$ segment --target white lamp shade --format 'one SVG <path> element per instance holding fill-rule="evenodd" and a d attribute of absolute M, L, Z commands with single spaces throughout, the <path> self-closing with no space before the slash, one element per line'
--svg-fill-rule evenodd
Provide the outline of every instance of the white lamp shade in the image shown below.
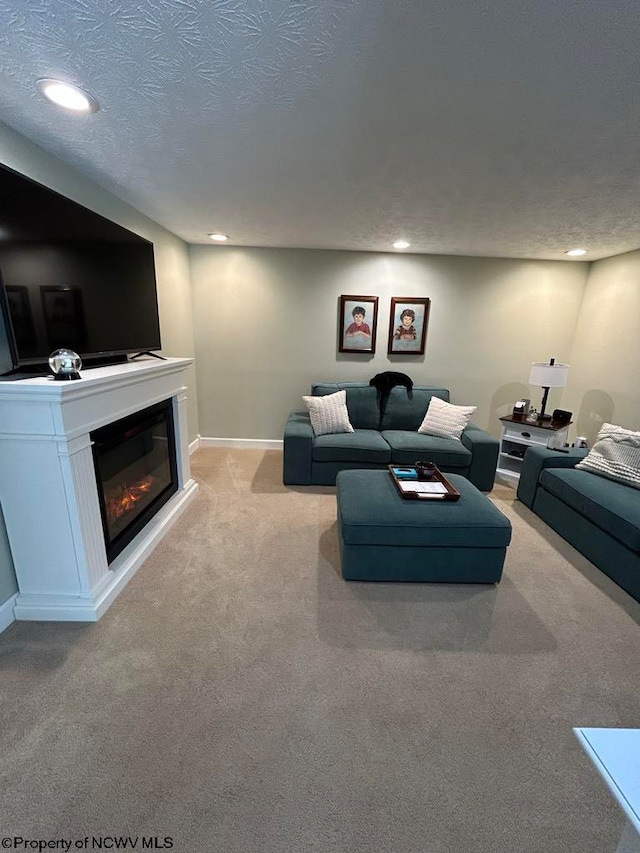
<path fill-rule="evenodd" d="M 529 380 L 530 385 L 542 387 L 564 387 L 567 381 L 569 365 L 560 363 L 551 364 L 542 362 L 534 362 L 531 366 Z"/>

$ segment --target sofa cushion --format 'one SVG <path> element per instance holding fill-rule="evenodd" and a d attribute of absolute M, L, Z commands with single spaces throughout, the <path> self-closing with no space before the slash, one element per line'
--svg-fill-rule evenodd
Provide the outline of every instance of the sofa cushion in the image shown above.
<path fill-rule="evenodd" d="M 449 438 L 459 441 L 463 431 L 468 424 L 472 415 L 476 410 L 477 406 L 464 406 L 454 405 L 433 396 L 424 419 L 417 431 L 424 434 Z"/>
<path fill-rule="evenodd" d="M 435 461 L 439 466 L 468 468 L 472 459 L 472 453 L 460 441 L 421 434 L 417 432 L 398 430 L 384 430 L 381 435 L 391 448 L 391 462 L 402 464 L 412 464 L 419 460 Z"/>
<path fill-rule="evenodd" d="M 346 402 L 346 392 L 342 390 L 333 394 L 320 396 L 303 396 L 302 399 L 308 411 L 312 427 L 315 435 L 320 436 L 325 434 L 346 433 L 352 433 L 354 429 L 350 422 Z"/>
<path fill-rule="evenodd" d="M 380 417 L 377 401 L 377 394 L 376 389 L 363 382 L 343 382 L 341 383 L 316 383 L 311 386 L 311 393 L 315 396 L 322 396 L 335 393 L 340 390 L 345 390 L 347 407 L 350 421 L 355 429 L 361 429 L 378 430 Z"/>
<path fill-rule="evenodd" d="M 542 471 L 539 484 L 545 489 L 586 518 L 599 528 L 633 551 L 640 552 L 640 494 L 634 489 L 624 484 L 609 480 L 576 468 L 572 469 L 547 468 Z"/>
<path fill-rule="evenodd" d="M 636 432 L 608 423 L 604 423 L 599 431 L 593 447 L 587 456 L 576 467 L 616 481 L 627 484 L 640 490 L 640 432 Z"/>
<path fill-rule="evenodd" d="M 391 462 L 391 451 L 389 445 L 377 430 L 366 430 L 358 429 L 351 433 L 318 436 L 313 442 L 312 457 L 314 462 L 354 462 L 387 464 Z"/>
<path fill-rule="evenodd" d="M 448 402 L 449 394 L 448 389 L 413 385 L 412 399 L 408 398 L 407 390 L 403 387 L 397 386 L 391 390 L 381 424 L 381 430 L 404 430 L 417 431 L 424 418 L 433 395 Z"/>

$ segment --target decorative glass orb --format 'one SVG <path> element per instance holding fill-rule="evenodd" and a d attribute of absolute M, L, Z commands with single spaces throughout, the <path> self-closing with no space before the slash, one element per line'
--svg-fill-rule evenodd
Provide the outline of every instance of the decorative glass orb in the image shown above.
<path fill-rule="evenodd" d="M 71 380 L 80 379 L 79 372 L 82 366 L 82 361 L 79 355 L 75 352 L 68 349 L 63 348 L 53 351 L 49 357 L 49 366 L 54 375 L 54 378 L 58 380 Z"/>

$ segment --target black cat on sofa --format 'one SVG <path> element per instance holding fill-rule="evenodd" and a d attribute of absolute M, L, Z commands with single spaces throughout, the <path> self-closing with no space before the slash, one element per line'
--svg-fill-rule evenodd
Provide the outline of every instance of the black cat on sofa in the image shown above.
<path fill-rule="evenodd" d="M 375 375 L 369 382 L 369 385 L 375 387 L 377 391 L 377 396 L 381 417 L 381 419 L 384 414 L 389 396 L 393 387 L 401 385 L 406 388 L 408 398 L 412 399 L 413 381 L 409 376 L 401 372 L 391 371 L 386 371 Z"/>

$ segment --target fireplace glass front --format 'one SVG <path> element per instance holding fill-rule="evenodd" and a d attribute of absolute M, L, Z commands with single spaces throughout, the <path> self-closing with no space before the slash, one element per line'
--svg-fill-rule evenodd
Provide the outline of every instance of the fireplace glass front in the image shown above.
<path fill-rule="evenodd" d="M 108 562 L 112 562 L 178 489 L 172 401 L 167 400 L 92 432 L 93 454 Z"/>

